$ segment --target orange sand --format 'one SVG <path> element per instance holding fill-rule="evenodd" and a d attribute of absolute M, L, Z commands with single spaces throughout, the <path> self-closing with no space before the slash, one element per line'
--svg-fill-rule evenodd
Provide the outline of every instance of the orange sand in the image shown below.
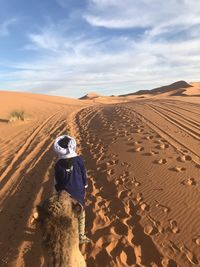
<path fill-rule="evenodd" d="M 44 267 L 43 261 L 40 234 L 36 224 L 31 224 L 32 213 L 35 206 L 51 194 L 53 187 L 53 166 L 56 160 L 52 148 L 53 140 L 59 135 L 67 132 L 77 138 L 79 151 L 84 156 L 88 172 L 89 186 L 87 194 L 86 220 L 87 234 L 92 240 L 91 244 L 81 246 L 82 251 L 85 256 L 88 267 L 115 267 L 140 266 L 187 267 L 200 265 L 200 220 L 199 198 L 200 190 L 200 98 L 192 96 L 191 86 L 187 90 L 189 96 L 171 96 L 167 94 L 141 98 L 137 96 L 119 97 L 104 97 L 98 96 L 91 100 L 80 100 L 21 93 L 0 92 L 0 148 L 1 152 L 0 185 L 0 220 L 1 224 L 0 239 L 0 266 L 24 267 Z M 26 122 L 7 123 L 8 115 L 13 109 L 23 109 L 27 116 Z M 198 91 L 198 83 L 194 92 Z"/>

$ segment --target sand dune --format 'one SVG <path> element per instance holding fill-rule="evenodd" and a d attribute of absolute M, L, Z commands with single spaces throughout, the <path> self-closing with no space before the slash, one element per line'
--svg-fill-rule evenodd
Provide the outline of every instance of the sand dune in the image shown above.
<path fill-rule="evenodd" d="M 98 94 L 94 92 L 93 93 L 89 93 L 84 96 L 78 99 L 83 100 L 87 100 L 94 103 L 101 103 L 105 104 L 116 103 L 127 102 L 130 100 L 126 97 L 120 97 L 112 95 L 113 96 L 105 96 Z"/>
<path fill-rule="evenodd" d="M 39 240 L 37 234 L 30 224 L 31 216 L 35 205 L 52 193 L 53 183 L 53 165 L 55 158 L 52 149 L 53 142 L 57 136 L 68 131 L 69 127 L 68 121 L 71 114 L 88 104 L 77 100 L 62 98 L 19 93 L 0 92 L 1 109 L 0 110 L 0 118 L 4 122 L 0 121 L 0 149 L 1 147 L 0 180 L 0 211 L 1 209 L 0 218 L 1 225 L 0 238 L 0 266 L 40 266 L 42 262 L 41 252 L 42 252 Z M 10 112 L 16 109 L 23 109 L 28 118 L 25 122 L 7 123 Z"/>
<path fill-rule="evenodd" d="M 189 96 L 200 96 L 200 83 L 198 82 L 195 82 L 191 83 L 192 87 L 190 87 L 185 90 L 183 94 Z"/>
<path fill-rule="evenodd" d="M 183 96 L 200 96 L 200 87 L 199 83 L 188 83 L 184 81 L 179 81 L 168 85 L 159 87 L 154 89 L 148 90 L 140 90 L 134 93 L 124 94 L 126 95 L 120 95 L 120 97 L 134 96 L 138 96 L 138 98 L 146 97 L 159 96 Z"/>
<path fill-rule="evenodd" d="M 101 95 L 94 92 L 90 92 L 92 93 L 89 93 L 85 95 L 83 95 L 85 96 L 78 98 L 83 100 L 88 99 L 90 100 L 101 97 Z"/>
<path fill-rule="evenodd" d="M 138 266 L 187 267 L 200 265 L 199 205 L 200 143 L 200 104 L 198 98 L 187 96 L 168 96 L 164 98 L 132 99 L 124 97 L 125 103 L 107 104 L 110 98 L 100 99 L 101 104 L 91 101 L 70 99 L 35 95 L 0 92 L 1 104 L 9 99 L 9 104 L 1 105 L 0 116 L 1 180 L 0 205 L 1 212 L 0 217 L 1 224 L 0 241 L 0 266 L 27 267 L 44 267 L 40 238 L 40 233 L 35 224 L 31 224 L 31 215 L 35 206 L 51 194 L 53 186 L 53 166 L 55 162 L 55 157 L 52 150 L 52 145 L 56 136 L 66 131 L 77 138 L 79 151 L 84 156 L 88 171 L 89 183 L 86 212 L 87 220 L 87 234 L 92 240 L 91 244 L 81 246 L 88 267 L 117 267 Z M 27 122 L 7 123 L 8 115 L 13 108 L 23 108 L 28 116 Z M 185 89 L 198 88 L 198 83 Z"/>
<path fill-rule="evenodd" d="M 88 157 L 87 165 L 91 166 L 90 173 L 90 187 L 88 215 L 92 220 L 88 221 L 90 235 L 93 239 L 93 244 L 84 248 L 88 261 L 88 266 L 190 266 L 199 264 L 200 257 L 198 241 L 199 235 L 198 230 L 200 226 L 198 221 L 199 213 L 198 204 L 199 150 L 200 120 L 198 116 L 200 109 L 199 105 L 178 101 L 160 100 L 155 101 L 141 101 L 125 104 L 89 108 L 77 114 L 75 123 L 80 131 L 80 143 L 87 144 L 82 152 Z"/>

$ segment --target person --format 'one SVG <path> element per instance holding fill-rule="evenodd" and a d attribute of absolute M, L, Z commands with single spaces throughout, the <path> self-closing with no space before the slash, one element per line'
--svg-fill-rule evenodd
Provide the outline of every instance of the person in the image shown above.
<path fill-rule="evenodd" d="M 55 188 L 57 192 L 62 190 L 66 190 L 71 196 L 81 204 L 83 208 L 81 214 L 78 219 L 79 225 L 79 244 L 90 242 L 90 239 L 86 237 L 85 230 L 85 191 L 88 186 L 87 179 L 86 171 L 84 163 L 82 157 L 76 153 L 76 142 L 74 138 L 67 135 L 62 135 L 57 137 L 54 143 L 54 149 L 58 157 L 58 159 L 55 165 Z"/>

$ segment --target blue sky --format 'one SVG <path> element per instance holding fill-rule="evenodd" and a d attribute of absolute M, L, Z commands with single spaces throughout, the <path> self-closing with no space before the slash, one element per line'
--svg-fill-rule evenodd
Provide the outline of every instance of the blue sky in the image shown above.
<path fill-rule="evenodd" d="M 23 91 L 73 97 L 79 97 L 92 91 L 107 95 L 128 93 L 143 89 L 150 89 L 162 85 L 168 84 L 178 80 L 199 81 L 200 65 L 200 2 L 196 0 L 85 0 L 0 0 L 0 90 Z"/>

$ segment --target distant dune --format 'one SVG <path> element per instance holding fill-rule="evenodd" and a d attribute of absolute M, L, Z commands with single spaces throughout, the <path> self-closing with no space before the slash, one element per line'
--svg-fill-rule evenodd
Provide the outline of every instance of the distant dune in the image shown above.
<path fill-rule="evenodd" d="M 131 99 L 144 98 L 149 97 L 160 96 L 164 97 L 171 96 L 200 96 L 200 82 L 193 82 L 189 83 L 185 81 L 178 81 L 171 84 L 148 90 L 140 90 L 136 92 L 127 94 L 122 94 L 117 96 L 111 95 L 113 96 L 104 96 L 94 92 L 89 93 L 78 99 L 83 100 L 87 100 L 91 101 L 92 100 L 96 102 L 103 103 L 109 102 L 113 103 L 120 102 L 127 102 Z"/>
<path fill-rule="evenodd" d="M 200 96 L 200 82 L 193 82 L 191 83 L 192 87 L 189 87 L 184 90 L 183 95 L 184 97 L 184 95 L 189 96 Z"/>
<path fill-rule="evenodd" d="M 110 96 L 104 96 L 94 92 L 89 93 L 78 99 L 83 100 L 87 100 L 91 101 L 91 100 L 97 103 L 108 103 L 127 102 L 131 101 L 134 99 L 138 99 L 151 97 L 152 98 L 160 96 L 164 97 L 173 96 L 200 96 L 200 83 L 196 82 L 190 83 L 185 82 L 187 81 L 178 81 L 168 85 L 159 87 L 154 89 L 148 90 L 140 90 L 136 92 L 132 93 L 115 96 L 114 95 Z"/>
<path fill-rule="evenodd" d="M 94 99 L 100 97 L 101 97 L 101 95 L 94 92 L 91 92 L 87 94 L 82 97 L 81 97 L 78 99 L 85 100 L 89 100 Z"/>
<path fill-rule="evenodd" d="M 114 103 L 118 103 L 131 101 L 127 98 L 125 97 L 113 96 L 115 95 L 107 96 L 101 95 L 97 93 L 93 92 L 92 92 L 90 93 L 89 93 L 85 95 L 84 96 L 79 98 L 79 100 L 85 100 L 83 101 L 87 100 L 91 102 L 91 101 L 95 103 L 109 104 Z"/>
<path fill-rule="evenodd" d="M 169 95 L 182 95 L 187 87 L 188 88 L 194 87 L 188 83 L 184 81 L 178 81 L 169 85 L 164 86 L 149 90 L 140 90 L 134 93 L 132 93 L 121 95 L 119 96 L 122 97 L 136 95 L 156 95 L 169 93 Z"/>

